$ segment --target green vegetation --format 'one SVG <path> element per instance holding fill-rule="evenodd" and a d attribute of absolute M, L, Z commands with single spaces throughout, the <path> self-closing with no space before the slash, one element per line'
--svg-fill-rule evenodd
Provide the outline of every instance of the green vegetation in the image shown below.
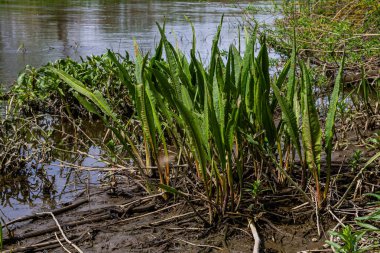
<path fill-rule="evenodd" d="M 358 123 L 353 114 L 361 111 L 369 129 L 375 129 L 379 126 L 378 109 L 374 104 L 372 88 L 363 77 L 360 86 L 346 95 L 343 90 L 346 61 L 350 64 L 353 56 L 346 56 L 342 47 L 332 92 L 320 98 L 313 66 L 302 60 L 303 44 L 297 45 L 296 40 L 292 40 L 290 57 L 277 74 L 271 73 L 266 36 L 257 36 L 256 31 L 246 37 L 246 49 L 243 54 L 232 44 L 227 53 L 220 50 L 219 45 L 222 21 L 213 41 L 209 63 L 206 67 L 196 54 L 196 36 L 194 32 L 189 59 L 169 42 L 165 34 L 165 26 L 157 25 L 162 37 L 152 56 L 141 54 L 136 43 L 134 62 L 109 50 L 106 55 L 90 57 L 80 63 L 67 59 L 36 69 L 29 67 L 20 76 L 9 94 L 9 111 L 3 125 L 10 128 L 9 113 L 20 111 L 26 114 L 42 110 L 59 114 L 65 111 L 71 118 L 88 119 L 100 119 L 109 130 L 99 146 L 107 147 L 110 164 L 119 164 L 125 168 L 137 168 L 137 176 L 148 193 L 165 192 L 165 200 L 171 195 L 188 200 L 198 198 L 209 208 L 209 218 L 200 217 L 206 227 L 212 226 L 231 213 L 242 213 L 251 217 L 252 212 L 262 211 L 259 205 L 260 197 L 269 192 L 275 194 L 288 187 L 294 195 L 294 203 L 302 206 L 305 202 L 314 208 L 319 229 L 319 212 L 337 209 L 351 199 L 353 187 L 371 166 L 375 166 L 380 153 L 375 153 L 365 164 L 361 164 L 362 153 L 357 151 L 345 168 L 352 167 L 354 175 L 340 185 L 340 171 L 333 171 L 333 152 L 354 127 L 359 132 Z M 341 232 L 332 232 L 332 236 L 340 240 L 330 240 L 329 244 L 338 252 L 360 252 L 366 250 L 361 242 L 362 238 L 378 233 L 378 228 L 366 222 L 379 221 L 378 210 L 355 221 L 362 229 L 355 230 L 347 224 Z M 20 146 L 9 145 L 9 136 L 0 138 L 8 146 L 17 149 L 6 153 L 19 154 Z M 11 133 L 1 126 L 0 130 L 11 135 L 22 132 L 15 130 Z M 14 161 L 13 157 L 5 157 L 1 163 Z M 292 38 L 300 36 L 293 29 Z M 174 149 L 175 159 L 169 158 Z M 21 166 L 7 164 L 9 168 Z M 254 51 L 259 44 L 260 51 Z"/>
<path fill-rule="evenodd" d="M 295 27 L 297 32 L 296 38 L 299 49 L 299 56 L 305 59 L 308 58 L 314 65 L 319 67 L 319 72 L 322 71 L 326 72 L 328 77 L 334 76 L 334 73 L 338 67 L 339 60 L 345 50 L 347 53 L 345 82 L 350 83 L 360 82 L 361 78 L 361 70 L 366 78 L 373 81 L 379 80 L 380 30 L 380 6 L 378 0 L 326 0 L 322 1 L 291 1 L 281 5 L 282 13 L 284 17 L 276 20 L 276 24 L 274 28 L 269 28 L 265 27 L 265 31 L 270 39 L 270 43 L 275 49 L 288 55 L 290 55 L 293 36 L 293 27 Z M 248 15 L 251 12 L 247 10 Z"/>
<path fill-rule="evenodd" d="M 133 139 L 124 127 L 131 124 L 131 119 L 117 115 L 99 90 L 92 91 L 81 82 L 61 70 L 54 68 L 49 69 L 73 89 L 74 95 L 85 108 L 101 117 L 111 128 L 115 136 L 139 167 L 143 177 L 147 178 L 151 173 L 143 168 L 149 168 L 153 165 L 157 166 L 160 183 L 176 188 L 180 186 L 170 184 L 172 176 L 169 164 L 161 164 L 158 158 L 160 150 L 168 156 L 168 145 L 174 145 L 177 150 L 181 150 L 184 156 L 179 158 L 195 170 L 194 177 L 202 181 L 205 200 L 209 203 L 211 222 L 214 215 L 237 209 L 242 200 L 243 176 L 248 174 L 244 165 L 251 162 L 257 171 L 264 165 L 279 171 L 279 177 L 286 177 L 311 204 L 311 198 L 304 192 L 302 185 L 294 181 L 288 173 L 298 154 L 303 173 L 302 183 L 306 181 L 306 168 L 309 169 L 314 181 L 317 207 L 321 208 L 329 190 L 331 155 L 335 116 L 338 101 L 344 62 L 344 57 L 331 99 L 325 127 L 327 163 L 326 172 L 325 194 L 321 193 L 321 177 L 320 167 L 322 148 L 322 129 L 316 106 L 308 67 L 302 61 L 298 64 L 295 45 L 293 55 L 276 80 L 271 80 L 269 72 L 269 61 L 265 38 L 261 42 L 262 47 L 257 57 L 254 56 L 255 34 L 248 40 L 247 49 L 242 58 L 234 46 L 231 45 L 225 64 L 217 46 L 220 34 L 220 29 L 214 40 L 209 67 L 206 69 L 195 56 L 195 38 L 189 63 L 183 53 L 175 49 L 167 40 L 163 28 L 159 27 L 162 38 L 151 60 L 136 53 L 135 80 L 130 79 L 129 71 L 117 62 L 112 52 L 107 53 L 119 69 L 119 76 L 128 89 L 139 124 L 139 129 L 143 136 L 143 150 L 136 148 L 141 144 Z M 280 123 L 276 126 L 274 116 L 277 102 L 282 112 Z M 301 79 L 295 76 L 297 65 L 301 68 Z M 260 180 L 259 173 L 253 173 L 253 179 Z M 166 60 L 161 57 L 164 49 L 167 56 Z M 253 157 L 250 162 L 244 157 Z M 283 86 L 288 77 L 288 84 Z M 272 87 L 274 97 L 270 92 Z M 297 130 L 301 127 L 301 133 Z"/>
<path fill-rule="evenodd" d="M 18 108 L 25 112 L 33 110 L 45 111 L 53 114 L 67 109 L 69 114 L 73 113 L 76 115 L 83 114 L 83 107 L 79 107 L 76 99 L 69 92 L 70 87 L 64 84 L 54 76 L 50 75 L 48 71 L 49 67 L 53 67 L 61 70 L 80 80 L 91 90 L 99 89 L 112 105 L 115 112 L 122 113 L 130 113 L 132 109 L 125 108 L 129 105 L 127 87 L 123 86 L 117 75 L 117 67 L 107 53 L 100 56 L 92 56 L 82 60 L 80 63 L 76 62 L 69 58 L 59 60 L 54 63 L 50 63 L 43 67 L 38 69 L 28 66 L 18 78 L 12 89 L 13 101 L 13 107 Z M 119 65 L 123 66 L 129 72 L 133 73 L 133 65 L 127 53 L 124 57 L 119 54 L 114 54 L 113 57 L 117 57 L 120 61 Z M 68 103 L 72 106 L 67 107 Z"/>
<path fill-rule="evenodd" d="M 371 211 L 368 215 L 356 218 L 354 225 L 348 225 L 340 224 L 343 226 L 342 230 L 338 232 L 332 231 L 330 233 L 332 237 L 326 242 L 337 252 L 345 253 L 358 252 L 372 252 L 380 248 L 380 242 L 379 238 L 380 232 L 380 228 L 376 226 L 380 221 L 380 209 L 379 205 L 380 195 L 377 193 L 366 194 L 366 195 L 375 198 L 377 201 L 370 203 L 368 207 Z"/>

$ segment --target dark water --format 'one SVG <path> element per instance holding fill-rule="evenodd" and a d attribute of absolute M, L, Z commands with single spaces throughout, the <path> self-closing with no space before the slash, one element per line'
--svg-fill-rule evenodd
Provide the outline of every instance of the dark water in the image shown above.
<path fill-rule="evenodd" d="M 162 24 L 166 19 L 168 36 L 182 49 L 189 51 L 192 35 L 190 25 L 185 19 L 186 15 L 194 24 L 197 36 L 198 50 L 203 57 L 207 57 L 210 51 L 212 39 L 222 15 L 226 15 L 222 35 L 221 48 L 228 48 L 229 43 L 237 43 L 237 33 L 241 18 L 242 9 L 248 7 L 249 1 L 239 1 L 239 5 L 231 1 L 193 1 L 133 0 L 59 0 L 48 1 L 40 0 L 0 0 L 0 83 L 5 83 L 8 87 L 25 65 L 40 66 L 50 61 L 69 56 L 77 59 L 81 56 L 104 53 L 107 48 L 117 51 L 126 51 L 133 52 L 133 40 L 137 41 L 143 51 L 147 52 L 152 49 L 159 39 L 159 35 L 156 22 Z M 256 18 L 261 22 L 273 22 L 273 14 L 264 13 L 257 13 Z M 256 1 L 250 5 L 261 8 L 271 6 L 272 2 L 268 1 Z"/>
<path fill-rule="evenodd" d="M 38 0 L 0 0 L 0 84 L 5 84 L 6 90 L 26 65 L 40 66 L 63 57 L 78 59 L 82 56 L 102 54 L 108 48 L 120 52 L 128 51 L 133 54 L 133 41 L 136 40 L 141 50 L 147 54 L 159 40 L 159 35 L 156 22 L 161 24 L 166 20 L 166 31 L 170 40 L 186 52 L 191 48 L 192 30 L 184 15 L 194 23 L 197 37 L 197 48 L 202 58 L 206 59 L 209 54 L 213 37 L 222 16 L 224 13 L 224 23 L 220 45 L 221 49 L 227 49 L 230 43 L 238 44 L 238 29 L 242 22 L 242 10 L 249 5 L 249 1 L 241 1 L 237 4 L 230 1 L 198 1 L 128 0 L 52 0 L 48 1 Z M 80 166 L 101 167 L 106 165 L 96 159 L 102 152 L 101 148 L 91 145 L 82 150 L 96 158 L 83 155 L 56 152 L 49 163 L 42 164 L 37 161 L 30 165 L 25 174 L 14 180 L 6 175 L 0 175 L 0 217 L 7 220 L 45 208 L 53 208 L 72 199 L 78 192 L 85 190 L 88 185 L 97 183 L 99 178 L 105 176 L 95 172 L 78 171 L 62 165 L 62 161 L 76 164 Z M 257 12 L 256 19 L 262 23 L 272 23 L 275 17 L 270 12 Z M 250 5 L 258 8 L 273 7 L 272 1 L 256 1 Z M 89 131 L 98 135 L 93 138 L 102 138 L 103 131 Z M 0 104 L 0 121 L 4 114 L 5 107 Z"/>

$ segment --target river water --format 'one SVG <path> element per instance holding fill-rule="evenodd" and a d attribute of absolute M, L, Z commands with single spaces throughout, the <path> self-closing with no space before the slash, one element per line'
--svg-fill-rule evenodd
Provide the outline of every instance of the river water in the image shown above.
<path fill-rule="evenodd" d="M 143 52 L 148 53 L 158 42 L 160 36 L 156 24 L 166 22 L 166 31 L 170 40 L 186 52 L 191 48 L 192 31 L 185 15 L 194 23 L 197 39 L 197 48 L 202 58 L 206 59 L 210 52 L 212 39 L 223 14 L 224 22 L 220 45 L 221 49 L 227 49 L 231 43 L 238 44 L 238 30 L 242 23 L 242 10 L 248 7 L 273 8 L 273 1 L 241 1 L 237 4 L 230 1 L 192 1 L 135 0 L 0 0 L 0 83 L 7 90 L 27 64 L 37 67 L 64 57 L 71 57 L 78 60 L 82 57 L 101 54 L 111 49 L 117 52 L 133 52 L 133 43 L 135 39 Z M 97 182 L 98 173 L 74 173 L 66 166 L 62 166 L 60 161 L 66 158 L 61 158 L 43 166 L 45 171 L 38 170 L 40 165 L 18 181 L 11 181 L 0 174 L 0 197 L 0 217 L 6 220 L 15 218 L 43 208 L 53 208 L 61 203 L 72 199 L 78 190 L 82 190 L 89 184 Z M 81 166 L 104 166 L 95 159 L 102 152 L 98 147 L 90 146 L 86 152 L 95 157 L 80 156 L 80 162 L 77 157 L 69 159 L 71 163 L 75 163 Z M 254 16 L 259 22 L 271 24 L 276 17 L 270 12 L 260 11 Z M 44 188 L 46 183 L 53 184 L 54 194 L 49 192 L 48 196 L 44 196 Z"/>
<path fill-rule="evenodd" d="M 5 83 L 8 87 L 26 65 L 40 66 L 54 60 L 68 56 L 78 60 L 80 56 L 103 54 L 107 48 L 122 52 L 126 51 L 133 52 L 133 40 L 137 41 L 143 52 L 149 52 L 159 40 L 159 35 L 156 22 L 162 24 L 166 20 L 167 27 L 166 31 L 173 42 L 186 52 L 190 47 L 192 35 L 190 26 L 184 17 L 186 16 L 194 23 L 197 37 L 198 50 L 203 57 L 207 57 L 210 51 L 213 36 L 223 14 L 225 15 L 221 44 L 221 48 L 228 48 L 229 43 L 237 43 L 238 26 L 241 22 L 242 9 L 246 8 L 249 4 L 259 8 L 271 6 L 272 2 L 266 1 L 256 1 L 251 4 L 247 1 L 241 1 L 237 4 L 231 1 L 193 1 L 133 0 L 114 0 L 110 1 L 100 0 L 55 0 L 51 1 L 37 0 L 0 0 L 0 83 Z M 271 23 L 274 19 L 273 14 L 259 12 L 255 17 L 261 22 Z"/>

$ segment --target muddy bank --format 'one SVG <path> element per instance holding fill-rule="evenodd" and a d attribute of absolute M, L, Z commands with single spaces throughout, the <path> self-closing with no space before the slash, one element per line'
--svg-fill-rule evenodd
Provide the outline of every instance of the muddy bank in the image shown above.
<path fill-rule="evenodd" d="M 207 210 L 201 201 L 195 200 L 187 202 L 180 199 L 168 201 L 163 200 L 163 194 L 145 195 L 142 188 L 133 183 L 129 184 L 123 183 L 119 184 L 117 188 L 103 187 L 92 188 L 90 194 L 84 193 L 73 202 L 52 212 L 58 223 L 54 222 L 53 215 L 42 212 L 27 219 L 22 219 L 7 225 L 8 233 L 4 238 L 5 252 L 64 252 L 63 246 L 75 253 L 74 247 L 64 240 L 59 229 L 61 228 L 69 240 L 84 252 L 236 252 L 252 252 L 254 242 L 251 231 L 247 224 L 247 218 L 253 218 L 262 241 L 261 247 L 266 252 L 295 252 L 303 250 L 323 248 L 325 237 L 319 238 L 316 231 L 312 213 L 302 210 L 303 216 L 299 211 L 303 206 L 293 210 L 289 209 L 285 211 L 284 207 L 268 206 L 267 212 L 255 213 L 229 213 L 213 227 L 206 227 L 199 217 L 207 218 Z M 295 216 L 293 220 L 287 215 L 282 212 Z M 331 226 L 325 223 L 326 229 Z M 58 241 L 57 237 L 61 240 L 62 246 Z M 292 200 L 286 204 L 292 205 Z"/>

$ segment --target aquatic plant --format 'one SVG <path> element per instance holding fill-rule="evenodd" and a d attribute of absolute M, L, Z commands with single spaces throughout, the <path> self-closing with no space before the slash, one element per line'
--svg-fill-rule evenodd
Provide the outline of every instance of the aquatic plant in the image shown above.
<path fill-rule="evenodd" d="M 70 93 L 70 87 L 48 71 L 49 67 L 53 67 L 64 71 L 85 84 L 88 89 L 93 90 L 97 89 L 102 92 L 117 112 L 129 115 L 133 114 L 133 110 L 130 106 L 128 91 L 118 77 L 118 67 L 109 53 L 104 55 L 87 57 L 79 62 L 77 62 L 70 58 L 61 59 L 37 69 L 31 66 L 26 66 L 25 70 L 20 74 L 15 83 L 7 94 L 8 97 L 14 97 L 13 106 L 25 112 L 34 110 L 45 111 L 53 114 L 63 110 L 68 111 L 69 114 L 78 115 L 83 115 L 85 110 Z M 114 53 L 112 57 L 119 59 L 118 64 L 124 66 L 129 72 L 133 73 L 133 65 L 129 58 L 128 53 L 124 56 Z M 69 108 L 67 104 L 71 105 Z"/>
<path fill-rule="evenodd" d="M 158 156 L 161 151 L 167 158 L 169 142 L 185 155 L 178 155 L 177 162 L 186 161 L 190 170 L 194 166 L 197 176 L 203 184 L 205 199 L 211 210 L 215 210 L 219 213 L 237 209 L 242 199 L 244 174 L 247 170 L 244 164 L 253 163 L 254 169 L 253 175 L 259 182 L 261 173 L 260 169 L 264 165 L 279 170 L 279 177 L 285 177 L 311 203 L 310 198 L 287 172 L 289 159 L 294 163 L 295 156 L 289 154 L 294 147 L 303 168 L 308 167 L 314 179 L 317 205 L 320 209 L 323 198 L 320 187 L 320 158 L 322 150 L 322 128 L 313 97 L 312 83 L 307 66 L 296 58 L 296 47 L 294 43 L 292 57 L 285 65 L 278 78 L 274 80 L 270 78 L 268 50 L 264 36 L 260 40 L 261 49 L 256 57 L 254 53 L 257 38 L 255 33 L 249 36 L 245 53 L 242 57 L 232 44 L 224 61 L 218 46 L 222 22 L 214 38 L 208 68 L 196 56 L 196 41 L 194 33 L 189 62 L 182 52 L 174 48 L 165 36 L 165 27 L 157 25 L 162 37 L 153 57 L 142 56 L 135 44 L 136 61 L 133 69 L 135 80 L 130 79 L 131 71 L 118 62 L 114 54 L 109 50 L 108 56 L 116 67 L 118 76 L 121 82 L 128 90 L 129 99 L 134 107 L 142 137 L 143 149 L 139 149 L 140 141 L 137 142 L 124 126 L 130 124 L 131 119 L 117 113 L 104 96 L 104 92 L 97 89 L 91 89 L 82 82 L 64 71 L 50 66 L 50 71 L 59 77 L 73 89 L 75 97 L 90 112 L 96 114 L 104 120 L 138 166 L 141 174 L 146 179 L 157 171 L 161 185 L 175 187 L 172 180 L 173 174 L 171 166 L 167 163 L 162 164 Z M 332 136 L 344 62 L 343 58 L 334 90 L 331 99 L 325 131 L 327 156 L 331 158 L 332 146 Z M 282 112 L 280 124 L 276 127 L 274 114 L 278 103 Z M 296 78 L 297 65 L 302 73 L 301 79 Z M 329 177 L 328 177 L 324 197 L 328 191 Z M 328 159 L 327 175 L 332 161 Z M 284 162 L 283 150 L 288 153 Z M 211 213 L 210 222 L 214 219 Z M 166 59 L 162 58 L 165 51 Z M 288 80 L 287 86 L 282 85 Z"/>

